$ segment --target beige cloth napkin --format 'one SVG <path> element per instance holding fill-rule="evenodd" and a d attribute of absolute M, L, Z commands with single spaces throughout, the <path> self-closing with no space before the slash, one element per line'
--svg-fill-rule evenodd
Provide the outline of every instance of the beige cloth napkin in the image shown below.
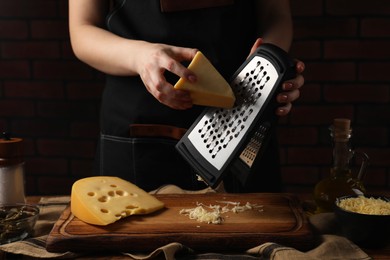
<path fill-rule="evenodd" d="M 325 259 L 344 259 L 365 260 L 371 259 L 368 255 L 357 246 L 345 238 L 338 235 L 335 231 L 334 214 L 318 214 L 310 217 L 310 220 L 314 227 L 319 232 L 322 242 L 315 248 L 306 252 L 302 252 L 293 248 L 273 243 L 265 243 L 240 254 L 234 255 L 227 255 L 214 252 L 203 254 L 195 252 L 185 245 L 178 243 L 172 243 L 157 249 L 149 254 L 123 253 L 123 256 L 129 259 L 144 260 L 156 258 L 169 260 L 178 259 L 188 260 L 209 259 L 248 259 L 295 260 L 306 259 L 310 260 Z M 54 253 L 48 252 L 45 248 L 45 241 L 53 226 L 63 211 L 69 203 L 70 197 L 66 197 L 42 198 L 39 203 L 40 211 L 40 216 L 35 227 L 35 233 L 33 237 L 20 241 L 0 246 L 0 251 L 3 255 L 10 254 L 18 254 L 35 258 L 50 259 L 74 259 L 82 255 L 71 252 L 59 253 Z M 209 188 L 199 191 L 188 191 L 172 185 L 166 185 L 150 193 L 154 194 L 223 192 L 221 189 L 213 190 Z"/>
<path fill-rule="evenodd" d="M 278 260 L 278 259 L 299 260 L 303 259 L 308 260 L 338 259 L 349 260 L 367 260 L 371 258 L 357 246 L 345 238 L 340 236 L 332 235 L 321 235 L 322 243 L 317 247 L 307 252 L 302 252 L 297 250 L 293 248 L 287 247 L 273 243 L 266 243 L 255 248 L 248 250 L 247 253 L 261 256 L 265 259 Z"/>

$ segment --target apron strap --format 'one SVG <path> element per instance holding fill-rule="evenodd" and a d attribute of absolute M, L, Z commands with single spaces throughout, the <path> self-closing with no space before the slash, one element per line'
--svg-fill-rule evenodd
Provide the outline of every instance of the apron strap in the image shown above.
<path fill-rule="evenodd" d="M 130 137 L 162 137 L 174 139 L 176 140 L 180 140 L 185 133 L 186 133 L 187 129 L 173 126 L 156 124 L 130 124 L 129 129 L 130 127 Z"/>

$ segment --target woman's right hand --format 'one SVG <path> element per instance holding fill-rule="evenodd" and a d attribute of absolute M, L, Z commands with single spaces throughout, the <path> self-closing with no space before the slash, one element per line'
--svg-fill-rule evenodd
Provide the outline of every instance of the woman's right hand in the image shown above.
<path fill-rule="evenodd" d="M 180 62 L 185 61 L 191 61 L 194 57 L 197 51 L 197 49 L 178 47 L 169 45 L 148 43 L 144 42 L 144 44 L 140 45 L 134 61 L 137 73 L 139 74 L 147 90 L 160 102 L 174 109 L 187 109 L 193 106 L 192 100 L 188 91 L 182 90 L 174 89 L 173 85 L 166 80 L 164 73 L 168 71 L 191 82 L 196 82 L 196 75 L 187 68 Z"/>

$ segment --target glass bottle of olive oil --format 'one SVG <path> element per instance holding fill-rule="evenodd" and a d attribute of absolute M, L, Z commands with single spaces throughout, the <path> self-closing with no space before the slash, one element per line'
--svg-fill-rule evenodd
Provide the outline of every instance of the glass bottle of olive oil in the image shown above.
<path fill-rule="evenodd" d="M 322 180 L 315 186 L 314 193 L 314 199 L 316 203 L 318 213 L 325 212 L 329 212 L 333 211 L 336 198 L 348 195 L 361 194 L 365 193 L 365 188 L 362 181 L 366 167 L 368 159 L 367 155 L 363 153 L 363 161 L 357 178 L 353 177 L 350 165 L 351 160 L 355 154 L 354 150 L 352 150 L 350 141 L 352 130 L 350 127 L 350 119 L 334 119 L 333 125 L 329 127 L 332 140 L 333 154 L 333 163 L 329 177 Z"/>

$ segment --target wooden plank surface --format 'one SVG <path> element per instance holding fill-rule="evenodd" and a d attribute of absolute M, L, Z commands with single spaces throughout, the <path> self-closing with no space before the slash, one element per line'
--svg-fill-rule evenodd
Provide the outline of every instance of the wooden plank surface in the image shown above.
<path fill-rule="evenodd" d="M 178 242 L 196 250 L 207 251 L 239 251 L 246 250 L 266 242 L 275 242 L 303 250 L 311 249 L 316 241 L 307 219 L 301 207 L 300 201 L 294 196 L 290 194 L 275 194 L 271 193 L 251 194 L 212 194 L 173 194 L 155 195 L 165 203 L 165 208 L 157 212 L 148 215 L 130 216 L 107 226 L 97 226 L 87 224 L 81 221 L 72 214 L 69 207 L 65 210 L 53 228 L 47 240 L 47 250 L 54 252 L 72 251 L 76 252 L 95 251 L 149 251 L 173 242 Z M 262 205 L 262 211 L 256 209 L 238 213 L 231 212 L 223 214 L 224 221 L 220 224 L 213 224 L 201 223 L 191 219 L 187 215 L 180 214 L 180 210 L 196 207 L 197 203 L 202 203 L 206 205 L 225 205 L 222 201 L 240 202 L 242 206 L 248 202 L 252 204 Z"/>

